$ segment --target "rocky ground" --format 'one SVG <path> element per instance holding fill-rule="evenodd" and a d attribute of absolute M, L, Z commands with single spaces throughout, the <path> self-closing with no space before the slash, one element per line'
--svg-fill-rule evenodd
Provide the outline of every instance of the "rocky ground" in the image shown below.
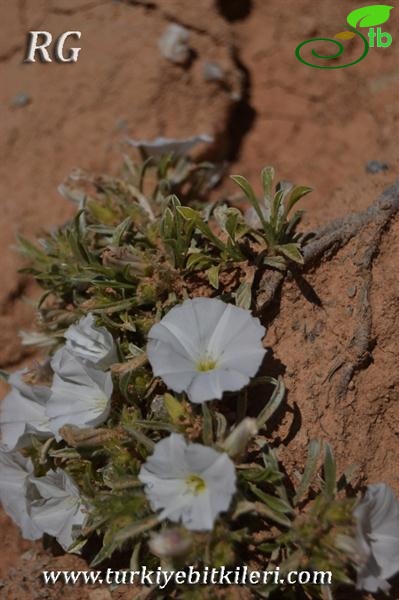
<path fill-rule="evenodd" d="M 179 0 L 129 1 L 91 0 L 21 0 L 10 3 L 0 2 L 4 34 L 0 40 L 0 184 L 2 216 L 0 223 L 2 284 L 0 290 L 0 369 L 13 369 L 32 358 L 20 344 L 17 331 L 32 328 L 32 300 L 39 294 L 32 282 L 16 272 L 21 262 L 13 248 L 16 233 L 32 236 L 63 222 L 71 213 L 71 206 L 57 194 L 57 187 L 74 167 L 96 172 L 115 172 L 127 148 L 126 138 L 178 137 L 208 132 L 215 140 L 205 156 L 227 162 L 230 171 L 245 175 L 257 184 L 261 167 L 273 163 L 280 177 L 316 188 L 305 200 L 305 228 L 315 228 L 335 218 L 367 208 L 399 174 L 398 120 L 399 41 L 394 38 L 391 48 L 370 50 L 368 57 L 355 67 L 333 71 L 311 69 L 297 62 L 294 53 L 296 45 L 311 37 L 329 37 L 341 30 L 347 13 L 357 7 L 355 0 L 342 4 L 324 2 L 316 8 L 312 0 L 229 0 L 199 0 L 193 4 Z M 398 289 L 396 269 L 399 260 L 398 221 L 394 219 L 379 232 L 370 222 L 344 248 L 308 267 L 303 284 L 293 279 L 285 282 L 281 294 L 268 307 L 263 319 L 270 325 L 266 342 L 273 348 L 269 366 L 284 377 L 288 388 L 287 409 L 280 417 L 278 433 L 288 460 L 302 460 L 308 439 L 324 435 L 333 445 L 341 466 L 356 462 L 361 479 L 388 481 L 399 493 L 396 462 L 399 429 L 397 360 Z M 0 598 L 5 600 L 54 599 L 109 600 L 109 591 L 65 588 L 43 589 L 36 577 L 42 568 L 79 568 L 80 560 L 73 557 L 52 559 L 38 547 L 22 541 L 7 517 L 1 516 L 1 536 L 4 550 L 0 558 Z M 23 64 L 27 30 L 46 29 L 56 35 L 67 30 L 82 30 L 81 51 L 77 64 Z M 171 22 L 185 26 L 189 32 L 190 58 L 185 66 L 174 64 L 161 55 L 157 41 Z M 371 174 L 364 168 L 373 159 L 390 167 Z M 218 191 L 219 195 L 237 191 L 227 180 Z M 348 55 L 356 57 L 355 42 L 348 42 Z M 374 248 L 366 266 L 366 248 Z M 114 592 L 112 599 L 125 598 L 122 592 Z"/>

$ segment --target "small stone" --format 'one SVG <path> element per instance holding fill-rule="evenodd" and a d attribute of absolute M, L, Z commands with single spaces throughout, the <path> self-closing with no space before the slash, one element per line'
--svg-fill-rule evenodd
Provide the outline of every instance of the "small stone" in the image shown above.
<path fill-rule="evenodd" d="M 191 57 L 191 50 L 189 46 L 189 33 L 187 29 L 177 24 L 171 24 L 165 31 L 159 40 L 159 48 L 162 55 L 167 59 L 176 64 L 183 65 L 187 64 Z"/>
<path fill-rule="evenodd" d="M 365 168 L 367 173 L 375 174 L 386 171 L 389 169 L 389 165 L 387 163 L 380 161 L 376 160 L 372 160 L 367 163 Z"/>
<path fill-rule="evenodd" d="M 221 66 L 217 63 L 213 62 L 206 62 L 203 67 L 203 76 L 206 81 L 218 81 L 223 82 L 225 79 L 225 73 Z"/>
<path fill-rule="evenodd" d="M 357 289 L 356 285 L 353 284 L 347 288 L 347 294 L 349 298 L 353 298 L 356 295 Z"/>
<path fill-rule="evenodd" d="M 21 108 L 26 106 L 31 103 L 32 99 L 31 98 L 27 93 L 21 92 L 12 98 L 11 103 L 12 107 L 17 108 Z"/>
<path fill-rule="evenodd" d="M 128 120 L 124 118 L 119 118 L 116 123 L 116 127 L 117 129 L 122 131 L 126 131 L 128 127 Z"/>

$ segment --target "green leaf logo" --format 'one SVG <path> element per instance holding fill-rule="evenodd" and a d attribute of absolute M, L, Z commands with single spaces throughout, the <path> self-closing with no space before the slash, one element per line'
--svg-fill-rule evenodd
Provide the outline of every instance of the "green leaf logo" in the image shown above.
<path fill-rule="evenodd" d="M 385 5 L 370 5 L 372 6 L 363 7 L 355 10 L 350 13 L 347 18 L 349 25 L 355 28 L 358 26 L 361 27 L 372 27 L 380 25 L 389 20 L 390 12 L 394 7 Z"/>

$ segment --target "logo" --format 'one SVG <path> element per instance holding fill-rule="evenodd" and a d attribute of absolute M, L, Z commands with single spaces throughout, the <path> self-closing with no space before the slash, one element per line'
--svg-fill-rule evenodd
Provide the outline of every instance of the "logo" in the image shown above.
<path fill-rule="evenodd" d="M 53 41 L 53 37 L 51 33 L 47 31 L 29 31 L 28 36 L 26 54 L 24 62 L 29 63 L 36 63 L 36 53 L 41 63 L 51 63 L 52 60 L 48 50 Z M 64 44 L 68 38 L 75 38 L 80 39 L 82 35 L 80 31 L 68 31 L 63 33 L 57 38 L 53 45 L 53 55 L 55 60 L 60 63 L 66 63 L 77 62 L 79 53 L 82 48 L 70 48 L 67 55 L 64 54 Z"/>
<path fill-rule="evenodd" d="M 390 12 L 393 7 L 385 5 L 373 5 L 356 9 L 347 16 L 347 21 L 348 25 L 345 25 L 346 30 L 338 33 L 333 37 L 336 39 L 326 38 L 316 38 L 305 41 L 298 45 L 295 52 L 296 56 L 300 62 L 313 68 L 324 69 L 336 69 L 350 67 L 362 61 L 367 55 L 370 48 L 385 48 L 390 46 L 392 42 L 392 37 L 389 32 L 382 31 L 381 26 L 389 20 Z M 302 49 L 308 44 L 312 44 L 319 41 L 333 43 L 339 49 L 333 54 L 325 55 L 319 54 L 313 47 L 311 53 L 316 59 L 329 60 L 336 59 L 343 55 L 345 49 L 343 44 L 339 40 L 348 40 L 357 37 L 364 47 L 360 57 L 347 64 L 330 65 L 313 64 L 302 57 Z M 357 28 L 367 28 L 368 32 L 363 33 Z"/>

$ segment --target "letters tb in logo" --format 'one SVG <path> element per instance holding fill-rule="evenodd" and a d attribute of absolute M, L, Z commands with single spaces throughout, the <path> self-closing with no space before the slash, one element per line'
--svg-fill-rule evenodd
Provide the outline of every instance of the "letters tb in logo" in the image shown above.
<path fill-rule="evenodd" d="M 41 63 L 42 62 L 52 63 L 52 61 L 48 49 L 51 45 L 53 40 L 51 32 L 45 31 L 30 31 L 28 34 L 28 39 L 26 55 L 24 62 L 31 63 L 35 63 L 37 55 Z M 67 55 L 64 54 L 64 45 L 68 37 L 73 37 L 79 39 L 81 38 L 81 31 L 68 31 L 63 33 L 62 33 L 54 43 L 53 48 L 54 48 L 53 55 L 55 60 L 60 63 L 64 63 L 77 62 L 78 56 L 81 49 L 76 47 L 71 48 L 67 51 Z"/>

